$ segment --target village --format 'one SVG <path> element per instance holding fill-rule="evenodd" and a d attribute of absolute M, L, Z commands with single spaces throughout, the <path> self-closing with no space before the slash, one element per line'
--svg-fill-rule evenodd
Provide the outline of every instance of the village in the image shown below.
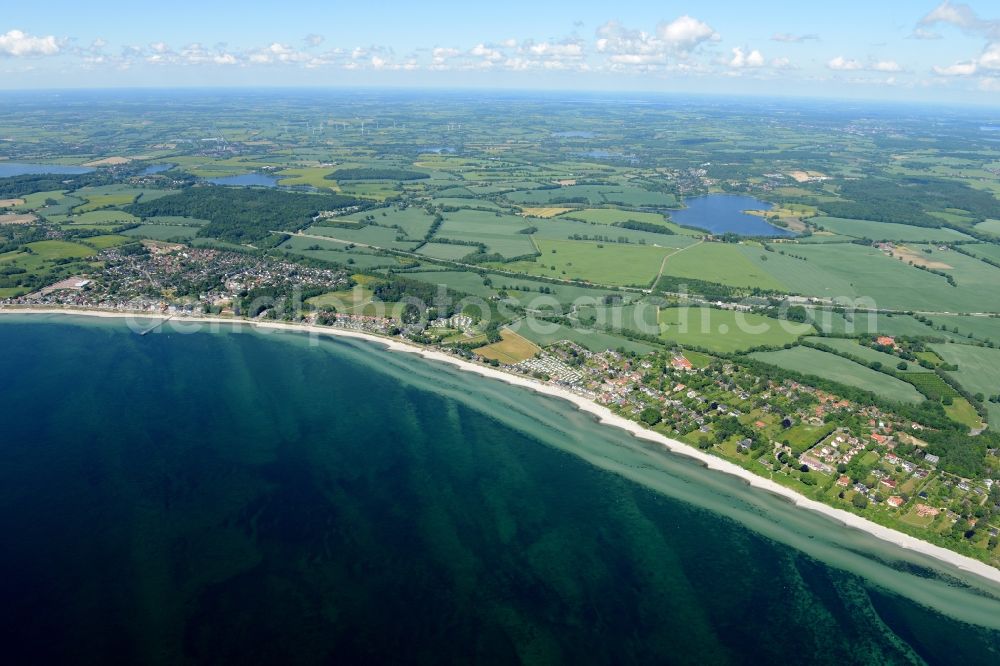
<path fill-rule="evenodd" d="M 796 381 L 763 379 L 736 362 L 676 349 L 643 355 L 611 350 L 596 352 L 564 339 L 547 345 L 530 358 L 513 363 L 488 360 L 501 369 L 554 384 L 612 409 L 663 434 L 722 457 L 807 495 L 870 516 L 883 516 L 913 527 L 943 535 L 969 533 L 983 520 L 991 549 L 997 541 L 1000 523 L 988 508 L 1000 502 L 1000 486 L 990 479 L 970 480 L 938 469 L 939 457 L 927 452 L 920 425 L 873 406 L 856 404 L 839 396 Z M 482 339 L 481 323 L 463 314 L 405 325 L 396 318 L 308 306 L 309 296 L 348 289 L 354 282 L 349 272 L 220 250 L 148 241 L 142 244 L 104 250 L 100 255 L 102 270 L 91 276 L 74 276 L 37 292 L 5 301 L 12 306 L 54 306 L 176 316 L 208 315 L 291 320 L 383 336 L 400 336 L 483 362 L 472 345 L 454 341 Z M 871 342 L 886 347 L 895 345 L 893 338 L 881 337 Z"/>

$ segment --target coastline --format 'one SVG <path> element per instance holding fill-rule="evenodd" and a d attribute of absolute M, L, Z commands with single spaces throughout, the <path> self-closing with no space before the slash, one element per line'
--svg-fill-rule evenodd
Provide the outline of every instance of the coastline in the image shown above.
<path fill-rule="evenodd" d="M 773 481 L 759 476 L 731 462 L 706 453 L 694 447 L 646 428 L 635 422 L 616 414 L 606 407 L 565 389 L 475 363 L 411 343 L 367 333 L 316 325 L 280 322 L 253 321 L 244 319 L 204 316 L 176 316 L 164 314 L 64 308 L 32 308 L 0 307 L 0 315 L 56 315 L 127 319 L 170 320 L 179 323 L 197 323 L 251 327 L 256 329 L 277 330 L 359 339 L 384 345 L 388 350 L 419 355 L 425 359 L 447 363 L 461 370 L 498 380 L 542 394 L 566 400 L 582 411 L 594 416 L 597 423 L 618 428 L 639 439 L 659 444 L 671 452 L 695 460 L 708 469 L 739 478 L 750 486 L 784 498 L 796 506 L 825 516 L 847 527 L 861 531 L 900 548 L 923 555 L 990 582 L 1000 584 L 1000 570 L 982 562 L 884 526 L 857 515 L 815 501 Z"/>

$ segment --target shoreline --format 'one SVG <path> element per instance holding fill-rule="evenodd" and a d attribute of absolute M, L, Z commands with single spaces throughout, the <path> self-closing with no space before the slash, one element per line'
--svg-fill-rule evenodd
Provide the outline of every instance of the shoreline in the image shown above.
<path fill-rule="evenodd" d="M 411 343 L 362 332 L 308 324 L 256 321 L 234 318 L 174 315 L 63 308 L 32 308 L 0 307 L 0 314 L 24 315 L 39 314 L 125 319 L 143 319 L 170 320 L 177 323 L 200 323 L 239 326 L 359 339 L 384 345 L 387 350 L 415 354 L 426 359 L 447 363 L 459 369 L 570 402 L 578 409 L 593 416 L 599 425 L 616 427 L 640 439 L 661 445 L 670 452 L 698 462 L 708 469 L 739 478 L 748 485 L 788 500 L 796 506 L 822 515 L 848 528 L 859 530 L 902 549 L 917 553 L 996 584 L 1000 584 L 1000 570 L 985 563 L 879 524 L 857 515 L 813 500 L 773 481 L 757 475 L 727 460 L 706 453 L 694 447 L 646 428 L 635 422 L 616 414 L 606 407 L 563 388 L 475 363 Z"/>

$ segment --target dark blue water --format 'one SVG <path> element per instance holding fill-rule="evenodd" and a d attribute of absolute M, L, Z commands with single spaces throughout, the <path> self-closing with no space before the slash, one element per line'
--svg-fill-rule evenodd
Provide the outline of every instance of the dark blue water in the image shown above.
<path fill-rule="evenodd" d="M 147 167 L 141 171 L 140 175 L 152 175 L 164 172 L 169 170 L 177 166 L 173 164 L 157 164 L 155 165 L 151 165 Z"/>
<path fill-rule="evenodd" d="M 239 186 L 252 186 L 275 187 L 277 186 L 278 179 L 269 175 L 254 173 L 218 178 L 208 179 L 208 182 L 218 185 Z"/>
<path fill-rule="evenodd" d="M 895 550 L 868 559 L 864 537 L 627 436 L 553 400 L 364 343 L 308 340 L 301 335 L 227 331 L 182 334 L 172 324 L 140 337 L 119 322 L 49 318 L 0 320 L 0 535 L 0 634 L 6 663 L 568 663 L 812 664 L 995 663 L 1000 632 L 960 622 L 887 590 L 926 594 L 975 622 L 997 625 L 999 603 L 911 564 L 913 574 L 887 567 Z M 747 528 L 798 533 L 803 548 L 839 547 L 836 568 Z"/>
<path fill-rule="evenodd" d="M 769 203 L 747 196 L 724 194 L 712 194 L 685 200 L 686 209 L 668 211 L 670 218 L 675 222 L 682 225 L 706 230 L 716 234 L 723 234 L 729 232 L 745 236 L 790 236 L 794 234 L 788 230 L 773 226 L 760 218 L 743 212 L 747 210 L 770 210 L 773 206 Z"/>
<path fill-rule="evenodd" d="M 74 166 L 21 163 L 0 162 L 0 177 L 9 177 L 22 175 L 41 174 L 55 174 L 76 175 L 91 172 L 92 168 Z"/>

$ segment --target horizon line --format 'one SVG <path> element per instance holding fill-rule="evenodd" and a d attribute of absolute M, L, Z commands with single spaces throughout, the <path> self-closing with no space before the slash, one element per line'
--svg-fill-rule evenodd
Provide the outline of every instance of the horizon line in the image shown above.
<path fill-rule="evenodd" d="M 258 86 L 241 84 L 188 84 L 184 85 L 148 85 L 0 88 L 1 92 L 17 94 L 37 94 L 155 92 L 181 91 L 190 92 L 224 92 L 247 91 L 270 92 L 305 91 L 337 91 L 399 93 L 500 93 L 530 96 L 563 97 L 571 95 L 621 97 L 629 96 L 686 99 L 707 98 L 754 101 L 836 103 L 843 106 L 855 104 L 890 106 L 915 105 L 924 107 L 993 110 L 1000 111 L 1000 101 L 970 100 L 891 99 L 856 96 L 829 96 L 733 92 L 723 92 L 622 89 L 532 88 L 509 86 L 470 86 L 378 85 L 299 84 L 289 85 L 271 84 Z"/>

